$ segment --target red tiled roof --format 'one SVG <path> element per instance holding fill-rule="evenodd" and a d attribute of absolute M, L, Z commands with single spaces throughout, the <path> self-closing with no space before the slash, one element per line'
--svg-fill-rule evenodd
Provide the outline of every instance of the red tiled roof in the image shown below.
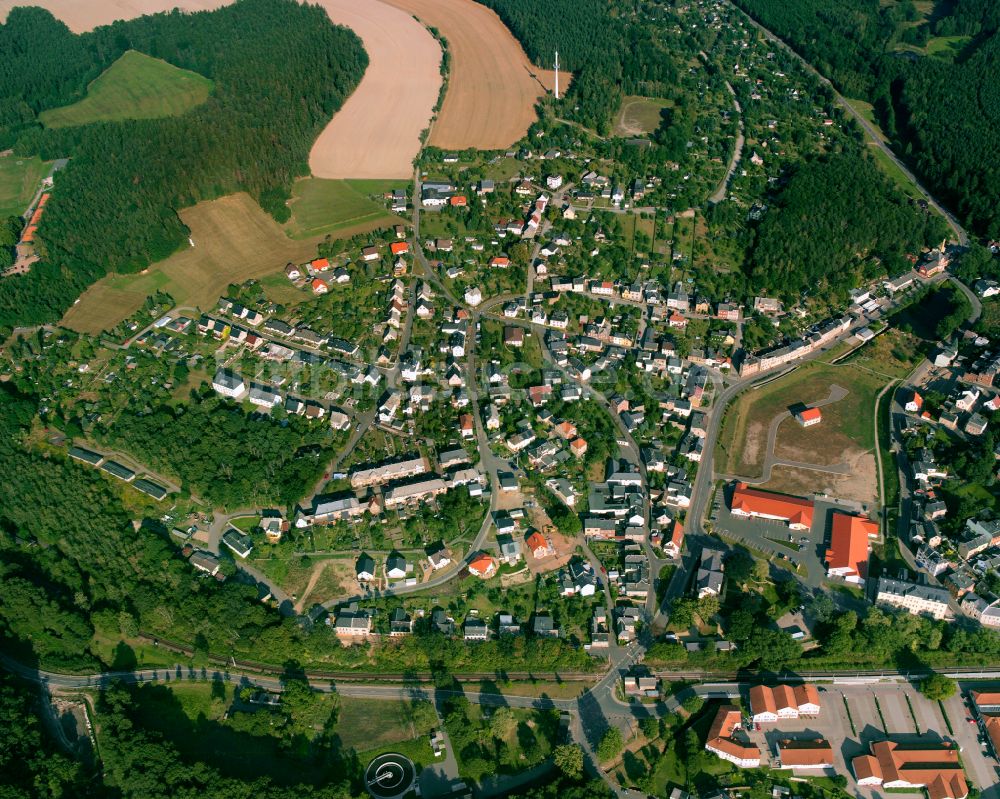
<path fill-rule="evenodd" d="M 808 408 L 802 411 L 798 415 L 799 419 L 805 422 L 816 420 L 821 420 L 822 416 L 821 409 L 813 407 L 812 408 Z"/>
<path fill-rule="evenodd" d="M 748 746 L 732 738 L 733 733 L 741 724 L 741 714 L 738 707 L 731 705 L 721 705 L 706 738 L 706 747 L 714 748 L 741 759 L 760 758 L 760 750 L 755 746 Z"/>
<path fill-rule="evenodd" d="M 394 242 L 390 244 L 390 250 L 393 255 L 397 255 L 409 252 L 409 242 Z"/>
<path fill-rule="evenodd" d="M 534 551 L 535 550 L 548 547 L 548 544 L 544 536 L 540 532 L 536 531 L 530 534 L 527 539 L 526 542 L 529 548 Z"/>
<path fill-rule="evenodd" d="M 829 741 L 823 738 L 807 740 L 783 740 L 778 742 L 782 767 L 813 766 L 819 766 L 833 763 L 833 750 Z"/>
<path fill-rule="evenodd" d="M 469 562 L 469 571 L 475 574 L 482 575 L 486 574 L 495 568 L 495 563 L 492 557 L 484 553 L 480 553 Z"/>
<path fill-rule="evenodd" d="M 868 542 L 870 537 L 877 536 L 879 529 L 878 524 L 866 518 L 834 511 L 830 546 L 826 553 L 826 561 L 829 569 L 846 569 L 862 577 L 866 576 L 868 560 Z"/>
<path fill-rule="evenodd" d="M 809 527 L 812 523 L 814 506 L 811 501 L 796 497 L 753 489 L 741 482 L 736 485 L 732 498 L 731 509 L 738 510 L 754 515 L 766 515 L 785 519 L 791 522 Z"/>
<path fill-rule="evenodd" d="M 325 270 L 329 268 L 330 264 L 328 258 L 317 258 L 310 262 L 311 267 L 316 270 Z"/>
<path fill-rule="evenodd" d="M 880 777 L 884 783 L 904 782 L 909 784 L 926 786 L 930 799 L 964 799 L 968 794 L 968 787 L 956 748 L 950 743 L 902 745 L 894 741 L 881 741 L 870 744 L 872 755 L 860 756 L 851 761 L 856 775 L 860 780 L 867 776 Z"/>

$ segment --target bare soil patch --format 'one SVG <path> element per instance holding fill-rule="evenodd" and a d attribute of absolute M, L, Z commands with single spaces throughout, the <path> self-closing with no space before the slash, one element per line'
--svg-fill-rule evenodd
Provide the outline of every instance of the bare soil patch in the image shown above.
<path fill-rule="evenodd" d="M 427 25 L 437 28 L 447 41 L 451 60 L 449 84 L 441 110 L 432 130 L 429 144 L 446 149 L 501 149 L 509 146 L 522 137 L 537 117 L 533 106 L 553 85 L 553 71 L 532 66 L 520 45 L 495 12 L 471 0 L 385 0 L 393 5 L 417 17 Z M 560 74 L 561 92 L 568 88 L 570 75 Z"/>
<path fill-rule="evenodd" d="M 874 504 L 878 501 L 875 457 L 872 453 L 855 450 L 851 453 L 842 455 L 842 462 L 849 463 L 851 470 L 850 474 L 842 475 L 777 465 L 773 467 L 770 481 L 760 487 L 767 490 L 788 493 L 801 496 L 808 496 L 815 493 L 824 493 L 837 498 L 853 500 L 868 504 Z"/>

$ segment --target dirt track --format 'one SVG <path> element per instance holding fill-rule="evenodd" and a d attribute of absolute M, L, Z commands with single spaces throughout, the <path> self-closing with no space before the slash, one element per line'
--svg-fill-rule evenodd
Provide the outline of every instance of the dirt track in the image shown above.
<path fill-rule="evenodd" d="M 534 107 L 539 98 L 552 86 L 553 76 L 551 70 L 539 70 L 530 63 L 519 43 L 493 11 L 471 0 L 385 0 L 416 16 L 427 25 L 437 28 L 448 42 L 451 64 L 448 90 L 439 116 L 432 129 L 429 144 L 448 149 L 498 149 L 508 147 L 523 136 L 536 118 Z M 560 75 L 562 93 L 568 86 L 570 74 Z"/>
<path fill-rule="evenodd" d="M 363 41 L 371 62 L 360 84 L 313 145 L 309 162 L 314 175 L 325 178 L 406 178 L 412 173 L 412 161 L 420 149 L 419 133 L 428 126 L 441 84 L 440 68 L 441 50 L 434 38 L 411 15 L 377 0 L 319 0 L 334 22 L 352 28 Z M 225 0 L 0 0 L 0 19 L 4 19 L 12 6 L 30 4 L 46 7 L 74 31 L 81 32 L 118 20 L 176 8 L 193 11 L 217 8 L 229 3 Z"/>

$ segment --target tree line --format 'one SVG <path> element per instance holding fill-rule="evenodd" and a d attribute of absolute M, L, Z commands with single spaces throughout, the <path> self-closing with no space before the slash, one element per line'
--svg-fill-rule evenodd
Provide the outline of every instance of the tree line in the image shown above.
<path fill-rule="evenodd" d="M 0 50 L 16 54 L 0 68 L 0 142 L 13 143 L 17 153 L 72 158 L 59 174 L 37 238 L 44 260 L 26 276 L 0 282 L 0 326 L 51 321 L 59 317 L 83 288 L 108 272 L 134 272 L 186 245 L 187 231 L 175 210 L 237 191 L 246 191 L 281 222 L 289 215 L 285 205 L 293 178 L 308 173 L 307 154 L 317 135 L 360 80 L 368 59 L 355 33 L 332 25 L 323 8 L 282 0 L 245 0 L 215 11 L 186 14 L 174 11 L 123 21 L 77 36 L 43 10 L 18 9 L 0 29 Z M 107 122 L 49 130 L 37 123 L 38 111 L 79 100 L 88 82 L 130 48 L 212 78 L 215 87 L 207 102 L 183 115 L 165 119 Z"/>
<path fill-rule="evenodd" d="M 873 104 L 879 124 L 898 150 L 939 197 L 952 207 L 964 224 L 986 237 L 1000 238 L 1000 128 L 997 117 L 1000 99 L 1000 5 L 990 0 L 954 0 L 940 5 L 927 20 L 922 20 L 911 0 L 887 5 L 873 0 L 737 0 L 737 5 L 788 42 L 821 72 L 835 82 L 846 96 L 864 98 Z M 925 55 L 919 51 L 932 37 L 971 36 L 954 57 Z"/>

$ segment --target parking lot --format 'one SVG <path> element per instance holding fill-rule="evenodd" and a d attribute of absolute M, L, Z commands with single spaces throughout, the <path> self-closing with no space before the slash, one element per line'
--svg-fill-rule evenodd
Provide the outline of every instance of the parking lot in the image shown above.
<path fill-rule="evenodd" d="M 807 571 L 806 575 L 799 574 L 804 584 L 814 588 L 820 587 L 824 582 L 826 570 L 823 560 L 829 543 L 829 534 L 832 511 L 856 512 L 860 509 L 857 503 L 827 499 L 814 501 L 813 525 L 808 531 L 792 530 L 782 521 L 743 517 L 731 514 L 720 491 L 713 505 L 712 518 L 715 530 L 721 535 L 744 543 L 749 547 L 785 561 L 791 566 L 803 566 Z"/>

